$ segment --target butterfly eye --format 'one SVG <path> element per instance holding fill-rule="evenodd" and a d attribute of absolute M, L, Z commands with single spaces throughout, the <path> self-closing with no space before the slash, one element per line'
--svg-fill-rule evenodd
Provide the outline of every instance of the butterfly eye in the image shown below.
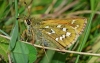
<path fill-rule="evenodd" d="M 26 19 L 27 26 L 28 25 L 30 25 L 31 24 L 30 19 Z"/>

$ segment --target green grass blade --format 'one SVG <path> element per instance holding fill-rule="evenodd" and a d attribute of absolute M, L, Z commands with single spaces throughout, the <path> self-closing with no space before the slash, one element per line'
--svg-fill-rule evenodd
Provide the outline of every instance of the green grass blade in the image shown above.
<path fill-rule="evenodd" d="M 92 0 L 93 1 L 89 0 L 91 1 L 91 8 L 92 12 L 90 16 L 90 18 L 87 25 L 88 25 L 85 30 L 84 33 L 85 36 L 82 41 L 77 51 L 82 51 L 83 47 L 84 47 L 89 35 L 91 27 L 92 20 L 94 16 L 94 13 L 97 11 L 93 8 L 95 8 L 94 5 L 95 3 L 94 2 L 96 1 Z M 78 63 L 80 55 L 78 55 L 76 59 L 76 62 L 74 63 Z"/>
<path fill-rule="evenodd" d="M 18 21 L 16 20 L 14 29 L 12 30 L 11 41 L 10 39 L 10 44 L 9 47 L 10 45 L 10 49 L 11 51 L 14 47 L 16 43 L 16 41 L 18 38 Z M 18 6 L 17 8 L 18 4 L 17 6 L 17 0 L 15 0 L 15 8 L 16 14 L 15 16 L 17 19 L 18 15 Z"/>
<path fill-rule="evenodd" d="M 9 36 L 9 35 L 2 30 L 0 28 L 0 32 L 6 36 L 10 37 Z"/>
<path fill-rule="evenodd" d="M 40 63 L 51 63 L 53 56 L 55 52 L 56 51 L 48 50 L 47 51 L 44 57 L 41 61 Z"/>

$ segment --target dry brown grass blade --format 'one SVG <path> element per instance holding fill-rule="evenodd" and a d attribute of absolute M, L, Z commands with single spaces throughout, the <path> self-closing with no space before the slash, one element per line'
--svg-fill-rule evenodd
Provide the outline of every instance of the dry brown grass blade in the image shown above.
<path fill-rule="evenodd" d="M 61 50 L 53 48 L 48 47 L 44 47 L 39 45 L 34 44 L 35 47 L 43 48 L 53 50 L 61 52 L 71 53 L 75 54 L 84 55 L 96 56 L 100 57 L 100 54 L 93 53 L 81 52 L 74 51 L 66 50 Z M 0 34 L 0 36 L 10 40 L 10 37 L 5 36 Z M 27 42 L 21 41 L 21 42 L 32 45 L 33 44 L 31 44 Z"/>

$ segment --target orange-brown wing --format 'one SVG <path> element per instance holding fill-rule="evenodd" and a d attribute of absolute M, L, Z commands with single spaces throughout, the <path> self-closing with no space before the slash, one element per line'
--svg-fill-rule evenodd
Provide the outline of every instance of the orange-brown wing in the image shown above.
<path fill-rule="evenodd" d="M 52 43 L 56 45 L 59 49 L 61 48 L 65 48 L 71 46 L 77 39 L 79 35 L 77 34 L 80 34 L 83 30 L 85 26 L 86 20 L 83 18 L 72 18 L 70 19 L 56 19 L 50 20 L 42 21 L 40 27 L 39 27 L 41 30 L 44 36 L 45 35 L 46 35 L 45 38 L 51 41 L 52 41 Z"/>

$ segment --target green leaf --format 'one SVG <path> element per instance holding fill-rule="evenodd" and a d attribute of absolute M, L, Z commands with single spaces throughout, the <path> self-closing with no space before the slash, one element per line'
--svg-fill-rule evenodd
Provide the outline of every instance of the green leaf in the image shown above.
<path fill-rule="evenodd" d="M 31 45 L 27 44 L 26 44 L 28 48 L 29 52 L 28 57 L 29 55 L 29 63 L 33 63 L 37 58 L 37 51 L 35 47 Z"/>
<path fill-rule="evenodd" d="M 15 48 L 13 51 L 12 53 L 11 51 L 11 55 L 14 63 L 28 63 L 28 56 L 29 52 L 27 47 L 23 42 L 17 41 Z"/>
<path fill-rule="evenodd" d="M 33 63 L 36 59 L 37 52 L 35 48 L 36 47 L 34 47 L 31 45 L 24 43 L 20 41 L 19 40 L 16 44 L 15 48 L 11 54 L 12 58 L 14 63 Z"/>
<path fill-rule="evenodd" d="M 11 51 L 14 47 L 15 46 L 18 35 L 18 24 L 16 24 L 13 30 L 10 42 L 10 46 L 9 44 L 10 48 Z"/>
<path fill-rule="evenodd" d="M 8 46 L 9 44 L 7 39 L 0 37 L 0 55 L 3 57 L 4 61 L 8 62 L 6 61 L 8 61 L 8 56 L 7 58 L 8 55 L 7 54 Z"/>

